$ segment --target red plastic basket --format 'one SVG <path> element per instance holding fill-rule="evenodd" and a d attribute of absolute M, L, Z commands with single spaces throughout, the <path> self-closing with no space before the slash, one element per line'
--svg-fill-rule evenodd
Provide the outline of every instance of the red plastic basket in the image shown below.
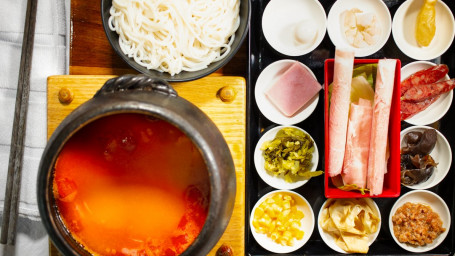
<path fill-rule="evenodd" d="M 399 197 L 401 188 L 400 179 L 400 133 L 401 129 L 400 112 L 400 84 L 401 64 L 400 60 L 397 60 L 395 78 L 395 82 L 392 100 L 391 110 L 389 122 L 389 137 L 390 157 L 388 163 L 388 170 L 384 178 L 384 185 L 382 194 L 376 196 L 372 196 L 368 193 L 362 194 L 357 191 L 343 191 L 334 186 L 328 173 L 329 146 L 328 143 L 330 135 L 328 131 L 328 108 L 329 104 L 328 97 L 328 86 L 333 82 L 334 59 L 328 59 L 325 61 L 324 74 L 325 78 L 324 91 L 325 100 L 324 105 L 325 139 L 325 196 L 328 198 L 347 198 L 370 197 Z M 365 64 L 378 63 L 379 59 L 354 59 L 354 65 L 361 64 Z"/>

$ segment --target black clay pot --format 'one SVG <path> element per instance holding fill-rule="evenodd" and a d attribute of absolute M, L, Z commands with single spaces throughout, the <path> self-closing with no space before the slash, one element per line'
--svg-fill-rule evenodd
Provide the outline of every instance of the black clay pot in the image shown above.
<path fill-rule="evenodd" d="M 197 107 L 177 95 L 176 91 L 164 80 L 141 76 L 127 75 L 109 80 L 96 94 L 92 99 L 83 104 L 66 117 L 52 135 L 44 151 L 39 168 L 37 189 L 39 210 L 43 222 L 51 239 L 59 250 L 66 255 L 90 255 L 71 236 L 60 219 L 53 194 L 53 169 L 60 151 L 69 138 L 85 125 L 97 119 L 110 115 L 122 113 L 142 113 L 166 121 L 178 128 L 192 140 L 195 145 L 199 148 L 207 167 L 210 179 L 210 201 L 207 219 L 199 235 L 190 247 L 180 255 L 206 255 L 217 242 L 223 233 L 228 223 L 232 213 L 235 199 L 236 184 L 234 164 L 228 147 L 221 133 L 211 120 Z"/>

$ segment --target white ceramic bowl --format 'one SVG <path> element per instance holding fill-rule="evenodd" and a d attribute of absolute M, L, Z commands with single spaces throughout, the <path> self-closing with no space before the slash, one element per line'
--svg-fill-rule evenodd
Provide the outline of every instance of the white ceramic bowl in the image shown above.
<path fill-rule="evenodd" d="M 314 50 L 322 41 L 326 32 L 326 14 L 321 4 L 316 0 L 272 0 L 267 4 L 262 17 L 262 29 L 267 42 L 277 51 L 285 55 L 292 56 L 300 56 L 308 53 Z M 307 43 L 300 43 L 296 40 L 295 31 L 296 25 L 304 21 L 307 23 L 306 29 L 312 28 L 316 34 L 312 41 Z"/>
<path fill-rule="evenodd" d="M 314 216 L 313 211 L 309 203 L 304 197 L 297 193 L 292 191 L 282 190 L 277 190 L 269 193 L 260 198 L 258 202 L 255 205 L 250 215 L 250 228 L 254 238 L 258 243 L 260 245 L 267 250 L 276 253 L 287 253 L 292 252 L 299 249 L 308 241 L 311 236 L 314 229 L 315 220 Z M 301 228 L 304 232 L 304 237 L 300 240 L 294 240 L 294 246 L 284 246 L 279 244 L 275 242 L 265 234 L 261 234 L 256 232 L 252 224 L 253 220 L 254 213 L 257 207 L 267 198 L 277 193 L 291 195 L 296 202 L 297 210 L 303 211 L 304 217 L 301 221 Z"/>
<path fill-rule="evenodd" d="M 271 129 L 261 136 L 257 144 L 254 153 L 254 161 L 255 167 L 258 173 L 262 180 L 272 187 L 279 189 L 287 189 L 285 190 L 295 189 L 307 183 L 309 179 L 301 177 L 298 178 L 297 181 L 290 183 L 285 181 L 283 175 L 278 176 L 274 176 L 266 171 L 264 167 L 265 161 L 262 152 L 261 147 L 264 142 L 273 140 L 279 130 L 289 127 L 295 128 L 304 132 L 309 135 L 312 140 L 313 140 L 315 149 L 313 153 L 312 160 L 312 166 L 310 171 L 314 172 L 317 167 L 319 159 L 319 155 L 318 150 L 316 143 L 309 133 L 298 127 L 294 126 L 278 126 Z"/>
<path fill-rule="evenodd" d="M 414 189 L 427 189 L 435 186 L 441 182 L 449 172 L 452 160 L 452 153 L 450 145 L 444 135 L 437 130 L 436 129 L 437 139 L 436 144 L 434 149 L 430 154 L 435 161 L 438 164 L 430 178 L 426 181 L 415 185 L 403 185 L 409 188 Z M 408 133 L 412 131 L 420 131 L 422 132 L 426 129 L 434 129 L 427 126 L 412 126 L 400 132 L 400 139 L 401 147 L 404 147 L 403 137 Z"/>
<path fill-rule="evenodd" d="M 327 199 L 321 207 L 320 211 L 319 212 L 317 222 L 318 230 L 323 240 L 330 248 L 339 253 L 348 253 L 337 245 L 334 237 L 322 229 L 321 225 L 319 223 L 321 216 L 322 211 L 326 206 L 328 204 L 334 200 L 342 200 L 340 199 Z M 367 203 L 377 215 L 378 216 L 380 220 L 377 231 L 373 234 L 369 235 L 368 240 L 368 245 L 371 246 L 371 245 L 376 239 L 378 235 L 381 228 L 381 224 L 382 220 L 379 208 L 378 207 L 374 200 L 370 198 L 361 198 L 365 200 L 366 200 Z"/>
<path fill-rule="evenodd" d="M 419 253 L 426 252 L 435 248 L 445 239 L 451 226 L 451 217 L 450 212 L 446 204 L 443 199 L 436 194 L 430 191 L 424 190 L 415 190 L 405 194 L 396 201 L 391 210 L 389 217 L 389 229 L 392 236 L 395 241 L 399 246 L 408 251 L 413 252 Z M 443 222 L 443 226 L 446 230 L 441 234 L 430 244 L 423 246 L 414 246 L 404 243 L 399 242 L 396 238 L 393 231 L 393 226 L 392 217 L 395 213 L 397 209 L 407 202 L 425 204 L 431 207 L 433 211 L 437 213 Z"/>
<path fill-rule="evenodd" d="M 356 57 L 362 57 L 374 54 L 384 46 L 390 35 L 392 23 L 389 10 L 382 0 L 337 0 L 330 9 L 328 16 L 328 23 L 327 28 L 329 36 L 332 42 L 336 47 L 354 50 Z M 350 10 L 356 8 L 364 12 L 370 12 L 376 15 L 376 21 L 381 28 L 380 34 L 375 44 L 362 48 L 357 48 L 349 44 L 344 34 L 342 27 L 343 22 L 341 16 L 344 11 Z"/>
<path fill-rule="evenodd" d="M 437 1 L 435 6 L 436 12 L 435 22 L 436 30 L 434 38 L 428 47 L 420 47 L 417 43 L 415 36 L 415 26 L 418 14 L 425 0 L 408 0 L 401 4 L 396 12 L 393 19 L 392 31 L 393 37 L 398 47 L 403 53 L 412 58 L 418 60 L 426 60 L 435 59 L 447 51 L 453 41 L 455 33 L 455 24 L 454 17 L 449 7 L 442 1 Z"/>
<path fill-rule="evenodd" d="M 442 118 L 446 114 L 450 107 L 453 99 L 453 90 L 448 92 L 441 95 L 439 99 L 432 104 L 426 109 L 410 118 L 405 120 L 407 122 L 414 125 L 427 125 L 435 122 Z M 401 81 L 403 81 L 415 72 L 429 68 L 437 64 L 431 62 L 425 61 L 416 61 L 408 64 L 401 68 Z M 447 74 L 442 80 L 448 80 L 450 79 Z"/>
<path fill-rule="evenodd" d="M 277 124 L 286 125 L 292 125 L 303 121 L 313 113 L 318 103 L 319 97 L 319 93 L 315 95 L 312 99 L 295 114 L 290 117 L 286 116 L 278 109 L 274 105 L 265 95 L 265 91 L 276 82 L 283 73 L 291 66 L 298 61 L 286 59 L 270 63 L 260 74 L 256 82 L 255 89 L 255 99 L 259 109 L 264 116 L 271 121 Z M 315 74 L 307 66 L 300 62 L 298 62 L 313 75 L 316 80 Z"/>

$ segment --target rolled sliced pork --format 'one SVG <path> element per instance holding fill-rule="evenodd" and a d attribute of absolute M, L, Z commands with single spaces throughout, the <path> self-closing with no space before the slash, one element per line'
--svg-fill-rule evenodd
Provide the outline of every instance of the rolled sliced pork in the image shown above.
<path fill-rule="evenodd" d="M 343 183 L 346 185 L 355 185 L 360 188 L 366 188 L 368 157 L 370 149 L 370 142 L 372 115 L 372 101 L 360 98 L 358 104 L 351 103 L 348 125 L 346 144 L 346 148 L 344 158 L 344 162 L 342 174 Z"/>
<path fill-rule="evenodd" d="M 387 148 L 390 110 L 394 85 L 396 64 L 397 61 L 392 59 L 383 59 L 378 62 L 376 81 L 371 132 L 370 141 L 371 146 L 368 161 L 367 184 L 367 188 L 370 189 L 370 194 L 372 196 L 381 194 L 383 190 L 384 176 L 387 166 Z"/>
<path fill-rule="evenodd" d="M 334 68 L 333 90 L 332 90 L 329 113 L 329 161 L 328 172 L 331 177 L 341 174 L 345 152 L 347 128 L 349 113 L 351 86 L 354 61 L 354 53 L 352 50 L 336 49 L 335 53 Z"/>

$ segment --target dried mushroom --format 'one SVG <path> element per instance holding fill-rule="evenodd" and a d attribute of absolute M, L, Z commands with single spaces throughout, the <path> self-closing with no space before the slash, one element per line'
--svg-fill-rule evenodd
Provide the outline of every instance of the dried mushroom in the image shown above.
<path fill-rule="evenodd" d="M 427 129 L 423 132 L 417 131 L 413 131 L 406 134 L 403 139 L 405 146 L 401 150 L 401 183 L 405 185 L 415 185 L 427 181 L 434 172 L 437 164 L 430 155 L 436 144 L 437 136 L 435 129 Z"/>

